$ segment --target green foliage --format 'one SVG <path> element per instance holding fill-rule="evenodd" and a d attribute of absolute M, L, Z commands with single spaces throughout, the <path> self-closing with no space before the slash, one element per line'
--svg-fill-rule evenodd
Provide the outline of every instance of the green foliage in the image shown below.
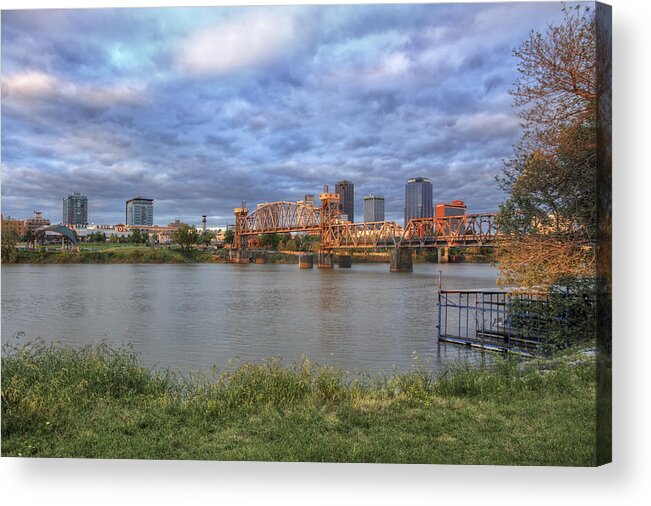
<path fill-rule="evenodd" d="M 183 375 L 149 370 L 129 347 L 112 348 L 105 343 L 77 348 L 34 343 L 2 349 L 2 436 L 4 456 L 309 461 L 556 465 L 595 465 L 594 433 L 595 429 L 594 362 L 525 364 L 511 360 L 499 361 L 491 371 L 459 367 L 438 378 L 424 368 L 384 377 L 364 375 L 356 376 L 302 359 L 287 366 L 272 358 L 259 364 L 245 364 L 234 370 Z"/>
<path fill-rule="evenodd" d="M 18 234 L 13 230 L 2 230 L 1 240 L 2 244 L 1 249 L 2 258 L 2 262 L 8 263 L 12 263 L 16 261 L 17 256 L 16 251 L 16 243 L 18 240 Z"/>
<path fill-rule="evenodd" d="M 179 244 L 183 252 L 187 252 L 193 244 L 197 244 L 200 238 L 199 232 L 194 226 L 190 226 L 183 224 L 176 230 L 172 234 L 171 239 L 173 243 Z"/>
<path fill-rule="evenodd" d="M 297 251 L 298 246 L 296 240 L 292 239 L 288 239 L 284 244 L 284 249 L 288 251 Z"/>
<path fill-rule="evenodd" d="M 276 233 L 272 233 L 270 234 L 261 234 L 258 236 L 260 245 L 263 248 L 273 250 L 277 250 L 280 242 L 283 238 L 282 234 Z"/>
<path fill-rule="evenodd" d="M 95 242 L 102 243 L 106 242 L 107 238 L 105 233 L 100 231 L 96 231 L 88 235 L 88 241 L 91 242 Z"/>
<path fill-rule="evenodd" d="M 136 244 L 146 244 L 149 239 L 149 234 L 139 229 L 134 229 L 129 236 L 125 237 L 125 242 Z"/>
<path fill-rule="evenodd" d="M 542 332 L 543 342 L 543 351 L 551 353 L 561 349 L 572 347 L 585 343 L 594 343 L 596 327 L 596 306 L 594 278 L 579 278 L 573 277 L 568 279 L 562 279 L 558 285 L 551 286 L 540 296 L 532 298 L 525 297 L 515 300 L 510 309 L 511 328 L 517 328 L 520 335 L 535 335 Z"/>
<path fill-rule="evenodd" d="M 301 252 L 311 252 L 318 251 L 320 244 L 321 235 L 297 235 L 293 237 L 297 246 L 297 250 Z"/>
<path fill-rule="evenodd" d="M 215 232 L 208 230 L 201 232 L 198 239 L 198 243 L 206 245 L 210 245 L 212 240 L 215 236 Z"/>
<path fill-rule="evenodd" d="M 231 227 L 225 231 L 224 236 L 224 242 L 227 244 L 232 244 L 234 239 L 234 231 Z"/>

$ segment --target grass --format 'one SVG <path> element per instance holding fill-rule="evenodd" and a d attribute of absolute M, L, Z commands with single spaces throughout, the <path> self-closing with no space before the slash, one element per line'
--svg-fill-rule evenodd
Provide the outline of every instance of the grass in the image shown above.
<path fill-rule="evenodd" d="M 558 361 L 544 372 L 536 364 L 525 366 L 509 360 L 500 361 L 494 370 L 484 371 L 458 367 L 439 378 L 424 370 L 383 377 L 358 377 L 304 360 L 285 366 L 273 360 L 243 366 L 236 370 L 186 376 L 149 370 L 129 347 L 114 348 L 105 343 L 86 347 L 66 347 L 35 342 L 6 350 L 2 360 L 2 456 L 303 461 L 591 466 L 595 464 L 595 360 Z"/>

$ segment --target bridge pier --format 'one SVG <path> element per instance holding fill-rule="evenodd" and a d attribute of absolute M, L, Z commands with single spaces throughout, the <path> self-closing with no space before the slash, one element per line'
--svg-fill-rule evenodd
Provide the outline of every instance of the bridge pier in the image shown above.
<path fill-rule="evenodd" d="M 391 252 L 390 267 L 390 272 L 413 272 L 413 253 L 411 249 L 407 248 L 396 248 Z"/>
<path fill-rule="evenodd" d="M 267 254 L 263 252 L 259 252 L 254 255 L 254 260 L 256 264 L 266 264 L 268 259 L 267 258 Z"/>
<path fill-rule="evenodd" d="M 442 263 L 448 263 L 449 259 L 449 248 L 438 247 L 437 250 L 437 261 L 439 264 Z"/>
<path fill-rule="evenodd" d="M 321 269 L 325 268 L 329 269 L 333 268 L 334 260 L 334 255 L 329 252 L 319 252 L 317 255 L 317 267 Z"/>
<path fill-rule="evenodd" d="M 299 268 L 302 269 L 311 269 L 313 268 L 314 256 L 312 253 L 299 253 Z"/>
<path fill-rule="evenodd" d="M 241 248 L 236 250 L 229 250 L 229 256 L 231 263 L 240 264 L 246 264 L 250 263 L 251 255 L 249 250 Z"/>
<path fill-rule="evenodd" d="M 352 264 L 352 255 L 338 255 L 337 259 L 338 261 L 338 267 L 341 268 L 351 268 Z"/>

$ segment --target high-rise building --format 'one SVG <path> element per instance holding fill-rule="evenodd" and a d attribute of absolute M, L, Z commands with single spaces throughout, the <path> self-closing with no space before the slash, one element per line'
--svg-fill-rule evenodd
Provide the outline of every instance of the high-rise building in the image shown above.
<path fill-rule="evenodd" d="M 82 226 L 88 226 L 88 198 L 77 192 L 75 192 L 63 198 L 63 225 Z"/>
<path fill-rule="evenodd" d="M 145 198 L 138 196 L 126 201 L 126 225 L 131 226 L 153 226 L 153 199 Z"/>
<path fill-rule="evenodd" d="M 408 179 L 405 189 L 404 227 L 406 227 L 410 219 L 417 218 L 427 218 L 433 216 L 432 194 L 432 186 L 431 179 L 422 177 Z"/>
<path fill-rule="evenodd" d="M 376 222 L 385 220 L 385 201 L 383 196 L 369 195 L 364 197 L 364 222 Z"/>
<path fill-rule="evenodd" d="M 349 222 L 354 222 L 354 185 L 351 181 L 343 180 L 335 183 L 335 193 L 340 196 L 340 209 L 341 213 L 346 214 Z"/>

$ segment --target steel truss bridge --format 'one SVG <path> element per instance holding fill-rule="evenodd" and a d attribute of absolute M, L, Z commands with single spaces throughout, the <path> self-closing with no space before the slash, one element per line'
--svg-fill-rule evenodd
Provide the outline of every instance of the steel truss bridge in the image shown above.
<path fill-rule="evenodd" d="M 405 228 L 392 221 L 353 223 L 341 220 L 339 207 L 340 197 L 337 193 L 329 193 L 327 185 L 320 196 L 321 206 L 317 207 L 303 202 L 290 202 L 284 201 L 260 204 L 250 214 L 244 204 L 235 210 L 234 249 L 245 249 L 258 246 L 258 235 L 276 233 L 303 233 L 321 236 L 321 251 L 395 248 L 395 249 L 418 248 L 444 248 L 464 246 L 491 246 L 499 232 L 496 220 L 496 213 L 472 214 L 440 218 L 420 218 L 410 220 Z"/>

